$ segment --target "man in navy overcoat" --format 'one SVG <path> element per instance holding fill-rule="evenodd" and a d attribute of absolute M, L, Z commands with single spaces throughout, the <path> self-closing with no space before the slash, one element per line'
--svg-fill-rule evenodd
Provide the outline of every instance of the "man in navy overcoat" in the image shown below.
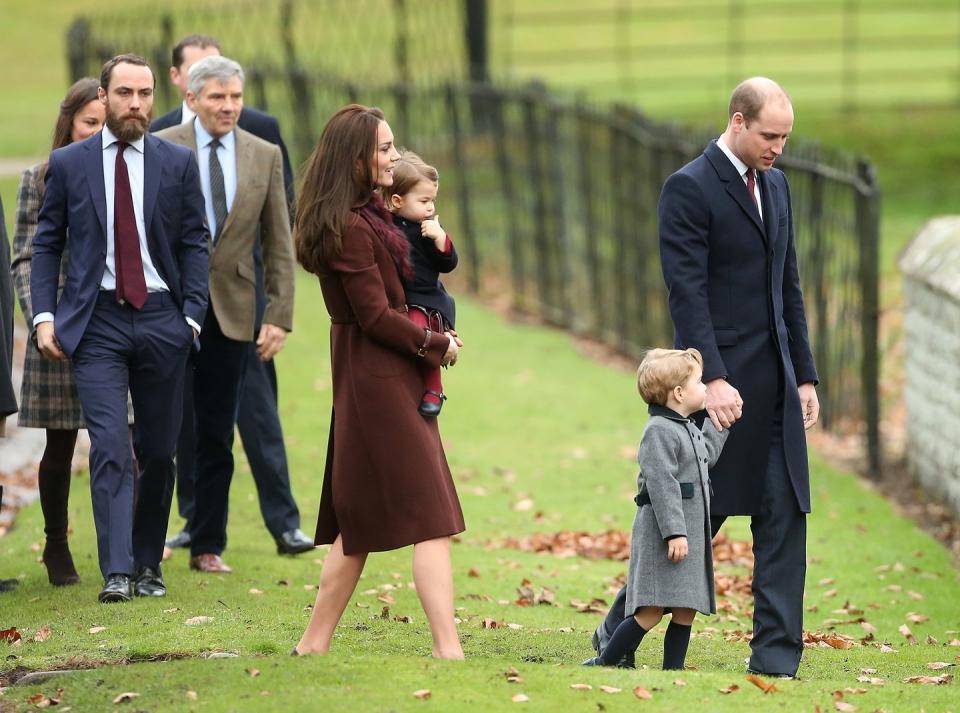
<path fill-rule="evenodd" d="M 712 475 L 711 519 L 714 535 L 728 515 L 750 515 L 754 545 L 754 626 L 748 670 L 774 676 L 795 676 L 802 652 L 803 597 L 806 562 L 806 514 L 811 512 L 805 430 L 815 424 L 820 410 L 815 388 L 818 378 L 810 348 L 794 240 L 791 199 L 786 178 L 774 165 L 793 127 L 793 109 L 788 96 L 774 81 L 758 77 L 742 82 L 731 95 L 727 130 L 703 154 L 670 176 L 663 187 L 658 208 L 661 260 L 677 348 L 695 347 L 703 354 L 707 414 L 718 427 L 734 427 Z M 594 644 L 600 649 L 624 614 L 620 597 L 595 635 Z"/>
<path fill-rule="evenodd" d="M 91 487 L 100 566 L 104 579 L 100 602 L 128 601 L 132 595 L 163 596 L 166 591 L 159 569 L 173 488 L 173 461 L 181 417 L 182 383 L 187 356 L 204 322 L 208 298 L 208 236 L 197 162 L 190 150 L 147 134 L 156 79 L 144 60 L 136 55 L 119 55 L 103 65 L 100 96 L 107 109 L 104 131 L 51 153 L 46 178 L 46 187 L 33 246 L 31 285 L 38 348 L 50 359 L 71 359 L 91 443 L 90 458 Z M 126 401 L 130 390 L 139 440 L 140 481 L 135 513 L 133 464 Z M 68 244 L 70 256 L 63 293 L 57 297 L 61 257 Z"/>

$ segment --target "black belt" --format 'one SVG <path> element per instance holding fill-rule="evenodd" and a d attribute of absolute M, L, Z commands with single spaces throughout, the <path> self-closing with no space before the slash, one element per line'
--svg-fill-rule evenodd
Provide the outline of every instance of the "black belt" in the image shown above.
<path fill-rule="evenodd" d="M 680 482 L 681 498 L 684 499 L 692 499 L 694 496 L 694 489 L 696 484 L 692 482 Z M 634 500 L 638 507 L 651 504 L 651 500 L 648 491 L 645 489 L 635 496 Z"/>

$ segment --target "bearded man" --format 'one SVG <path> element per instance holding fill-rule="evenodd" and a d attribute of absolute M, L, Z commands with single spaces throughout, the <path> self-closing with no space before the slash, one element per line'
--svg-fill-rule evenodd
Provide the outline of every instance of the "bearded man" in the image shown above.
<path fill-rule="evenodd" d="M 100 602 L 128 602 L 132 596 L 163 596 L 167 592 L 159 569 L 172 494 L 174 456 L 182 411 L 182 383 L 186 360 L 204 322 L 208 297 L 208 236 L 198 166 L 190 150 L 148 134 L 155 88 L 155 76 L 143 58 L 125 53 L 105 62 L 101 73 L 99 95 L 106 108 L 106 126 L 100 133 L 51 153 L 45 192 L 33 245 L 31 286 L 37 346 L 48 359 L 71 360 L 91 443 L 90 458 L 91 489 L 103 586 Z M 126 406 L 127 391 L 131 393 L 138 438 L 140 508 L 135 513 L 134 476 Z M 69 243 L 70 256 L 63 293 L 57 297 L 61 256 Z"/>

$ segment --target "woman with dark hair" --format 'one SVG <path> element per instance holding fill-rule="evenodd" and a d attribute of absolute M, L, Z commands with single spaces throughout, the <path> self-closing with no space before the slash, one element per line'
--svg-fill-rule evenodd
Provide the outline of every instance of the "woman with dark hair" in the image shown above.
<path fill-rule="evenodd" d="M 413 578 L 433 636 L 433 656 L 440 658 L 463 658 L 454 619 L 450 537 L 464 530 L 463 516 L 440 439 L 436 418 L 425 418 L 416 411 L 422 395 L 421 364 L 436 366 L 455 364 L 461 343 L 454 335 L 419 327 L 405 316 L 406 307 L 401 275 L 411 272 L 407 244 L 374 189 L 392 184 L 393 168 L 399 158 L 388 123 L 379 109 L 354 104 L 340 109 L 329 121 L 307 165 L 297 211 L 295 238 L 298 261 L 317 276 L 331 323 L 331 357 L 333 404 L 326 463 L 315 543 L 333 545 L 325 559 L 311 620 L 292 654 L 327 653 L 335 629 L 356 586 L 368 553 L 413 545 Z"/>
<path fill-rule="evenodd" d="M 18 426 L 46 428 L 46 445 L 39 467 L 39 488 L 46 540 L 43 557 L 50 583 L 57 586 L 75 584 L 80 581 L 72 559 L 67 539 L 68 523 L 68 503 L 72 460 L 78 431 L 84 424 L 70 362 L 46 360 L 37 349 L 27 348 L 25 357 Z M 23 172 L 18 192 L 12 266 L 15 288 L 28 329 L 32 330 L 33 313 L 30 290 L 32 244 L 44 191 L 44 181 L 47 165 L 46 160 Z M 52 151 L 100 132 L 105 120 L 105 108 L 98 97 L 99 81 L 85 77 L 72 85 L 61 104 L 53 136 Z M 65 253 L 61 268 L 60 286 L 62 290 L 68 257 Z"/>

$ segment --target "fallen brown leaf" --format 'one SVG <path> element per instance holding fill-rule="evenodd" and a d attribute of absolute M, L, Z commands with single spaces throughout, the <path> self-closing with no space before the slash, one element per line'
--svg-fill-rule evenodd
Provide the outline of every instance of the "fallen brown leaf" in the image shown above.
<path fill-rule="evenodd" d="M 22 637 L 18 630 L 14 627 L 4 630 L 0 630 L 0 641 L 5 641 L 12 643 L 21 640 Z"/>
<path fill-rule="evenodd" d="M 389 620 L 390 616 L 390 607 L 385 605 L 382 609 L 380 617 L 383 620 Z"/>
<path fill-rule="evenodd" d="M 907 593 L 909 597 L 915 600 L 923 600 L 925 596 L 921 594 L 914 591 L 908 591 Z"/>
<path fill-rule="evenodd" d="M 115 704 L 118 704 L 131 701 L 140 696 L 140 694 L 136 692 L 125 692 L 120 694 L 111 701 Z"/>
<path fill-rule="evenodd" d="M 851 713 L 857 710 L 857 707 L 847 702 L 840 700 L 836 700 L 834 703 L 834 707 L 837 711 L 841 711 L 843 713 Z"/>
<path fill-rule="evenodd" d="M 851 687 L 844 687 L 843 692 L 848 694 L 855 695 L 865 694 L 867 691 L 867 689 L 859 687 L 855 688 Z"/>
<path fill-rule="evenodd" d="M 939 670 L 956 665 L 952 663 L 942 662 L 937 662 L 933 662 L 927 663 L 927 668 L 931 670 Z"/>
<path fill-rule="evenodd" d="M 469 571 L 468 572 L 468 576 L 471 577 L 475 578 L 480 577 L 480 571 L 475 567 L 471 567 Z"/>
<path fill-rule="evenodd" d="M 598 688 L 605 693 L 610 694 L 614 694 L 621 693 L 622 689 L 610 686 L 602 685 Z"/>
<path fill-rule="evenodd" d="M 583 691 L 590 691 L 593 689 L 593 685 L 582 683 L 573 683 L 575 684 L 570 684 L 570 688 L 574 690 Z"/>
<path fill-rule="evenodd" d="M 676 679 L 673 683 L 674 685 L 679 687 L 686 686 L 687 684 L 688 683 L 684 680 L 680 679 Z"/>
<path fill-rule="evenodd" d="M 735 684 L 731 684 L 725 688 L 719 689 L 719 693 L 726 695 L 734 692 L 739 690 L 739 685 L 734 683 Z"/>
<path fill-rule="evenodd" d="M 385 604 L 391 605 L 396 603 L 395 598 L 388 592 L 376 597 L 379 601 Z"/>
<path fill-rule="evenodd" d="M 908 642 L 912 645 L 918 644 L 917 640 L 910 629 L 906 624 L 898 626 L 898 631 L 906 638 Z"/>
<path fill-rule="evenodd" d="M 32 638 L 33 641 L 38 642 L 42 642 L 47 640 L 51 635 L 51 631 L 49 627 L 44 626 L 37 630 L 37 631 Z"/>
<path fill-rule="evenodd" d="M 650 700 L 654 697 L 651 692 L 645 688 L 637 686 L 633 690 L 633 694 L 639 699 L 646 700 Z"/>
<path fill-rule="evenodd" d="M 92 634 L 96 634 L 106 630 L 106 627 L 100 626 L 92 626 L 88 631 L 88 633 Z"/>
<path fill-rule="evenodd" d="M 197 692 L 196 692 L 192 690 L 188 690 L 185 694 L 188 699 L 189 700 L 193 701 L 197 701 L 199 697 Z"/>
<path fill-rule="evenodd" d="M 511 697 L 511 701 L 515 703 L 521 703 L 529 701 L 529 697 L 522 693 L 518 693 Z"/>
<path fill-rule="evenodd" d="M 196 616 L 185 620 L 184 624 L 190 626 L 203 625 L 214 621 L 213 617 L 205 616 Z"/>
<path fill-rule="evenodd" d="M 903 679 L 903 683 L 911 683 L 937 685 L 949 684 L 953 679 L 952 675 L 946 674 L 948 675 L 934 676 L 913 676 Z"/>
<path fill-rule="evenodd" d="M 765 681 L 755 674 L 748 674 L 745 679 L 762 690 L 764 694 L 776 693 L 778 690 L 775 683 Z"/>
<path fill-rule="evenodd" d="M 421 690 L 414 691 L 412 695 L 417 698 L 423 700 L 429 699 L 431 697 L 432 693 L 430 689 L 419 689 Z"/>
<path fill-rule="evenodd" d="M 917 624 L 921 624 L 926 622 L 929 620 L 929 616 L 917 613 L 912 612 L 907 614 L 907 619 L 910 623 Z"/>
<path fill-rule="evenodd" d="M 883 678 L 873 677 L 865 675 L 857 677 L 857 681 L 863 683 L 869 683 L 875 686 L 882 686 L 885 684 L 885 680 Z"/>
<path fill-rule="evenodd" d="M 263 591 L 256 588 L 250 588 L 248 592 L 249 594 L 258 595 L 262 595 Z"/>
<path fill-rule="evenodd" d="M 260 671 L 255 668 L 251 667 L 246 669 L 245 669 L 247 674 L 251 677 L 254 678 L 259 676 L 260 675 Z"/>

